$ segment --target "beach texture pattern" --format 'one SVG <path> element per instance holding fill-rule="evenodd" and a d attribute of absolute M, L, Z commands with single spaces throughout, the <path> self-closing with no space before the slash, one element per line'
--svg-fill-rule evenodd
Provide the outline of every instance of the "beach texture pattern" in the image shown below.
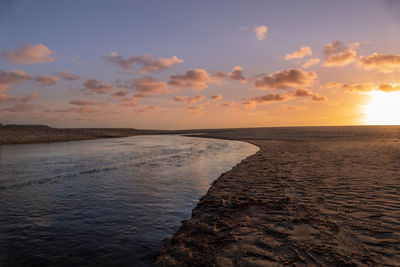
<path fill-rule="evenodd" d="M 340 138 L 336 140 L 250 140 L 260 147 L 260 151 L 244 160 L 230 171 L 218 178 L 193 211 L 190 219 L 182 222 L 182 226 L 176 234 L 164 241 L 164 245 L 156 261 L 154 266 L 286 266 L 377 265 L 396 266 L 400 261 L 400 139 L 390 139 L 346 140 Z"/>

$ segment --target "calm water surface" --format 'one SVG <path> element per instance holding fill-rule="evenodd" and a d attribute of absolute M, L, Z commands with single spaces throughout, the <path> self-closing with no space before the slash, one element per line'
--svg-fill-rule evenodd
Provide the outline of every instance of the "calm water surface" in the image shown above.
<path fill-rule="evenodd" d="M 83 265 L 146 266 L 151 263 L 162 243 L 163 239 L 172 234 L 178 229 L 182 220 L 189 217 L 199 198 L 205 194 L 211 182 L 245 158 L 259 150 L 254 146 L 243 142 L 175 136 L 139 136 L 125 138 L 43 144 L 0 146 L 0 266 L 79 266 Z"/>

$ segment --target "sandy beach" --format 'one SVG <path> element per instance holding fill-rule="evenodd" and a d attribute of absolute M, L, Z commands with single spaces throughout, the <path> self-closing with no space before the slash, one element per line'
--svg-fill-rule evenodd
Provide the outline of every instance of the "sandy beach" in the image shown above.
<path fill-rule="evenodd" d="M 132 129 L 58 129 L 42 127 L 32 129 L 21 127 L 0 130 L 0 144 L 60 141 L 116 137 L 142 134 L 167 133 L 184 134 L 191 133 L 196 136 L 246 141 L 259 146 L 260 150 L 218 178 L 193 210 L 190 219 L 183 221 L 179 230 L 171 237 L 166 239 L 155 262 L 154 266 L 291 266 L 372 265 L 396 266 L 400 261 L 400 126 L 362 127 L 321 127 L 265 128 L 170 131 L 144 131 Z"/>
<path fill-rule="evenodd" d="M 190 219 L 182 222 L 182 226 L 177 233 L 165 241 L 154 266 L 288 266 L 375 265 L 396 266 L 400 260 L 400 127 L 340 127 L 324 128 L 317 128 L 236 130 L 218 134 L 209 134 L 208 137 L 246 140 L 259 146 L 260 150 L 217 179 L 193 211 Z"/>

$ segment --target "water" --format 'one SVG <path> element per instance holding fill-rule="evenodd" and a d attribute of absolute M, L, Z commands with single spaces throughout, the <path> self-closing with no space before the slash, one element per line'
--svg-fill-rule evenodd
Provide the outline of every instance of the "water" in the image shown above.
<path fill-rule="evenodd" d="M 138 136 L 125 138 L 43 144 L 0 146 L 0 266 L 73 266 L 86 265 L 115 266 L 148 266 L 152 261 L 164 239 L 174 233 L 179 227 L 182 220 L 189 217 L 199 198 L 205 194 L 211 182 L 224 172 L 230 169 L 244 158 L 256 152 L 259 148 L 243 142 L 176 136 Z"/>

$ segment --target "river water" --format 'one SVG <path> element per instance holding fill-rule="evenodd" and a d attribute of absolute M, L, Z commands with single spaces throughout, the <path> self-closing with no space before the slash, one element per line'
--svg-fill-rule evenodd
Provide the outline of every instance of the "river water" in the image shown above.
<path fill-rule="evenodd" d="M 18 145 L 0 145 L 0 266 L 146 266 L 150 265 L 162 243 L 163 239 L 173 234 L 179 227 L 182 220 L 189 218 L 200 197 L 206 193 L 213 180 L 248 156 L 256 152 L 258 148 L 250 144 L 242 142 L 202 138 L 162 135 L 164 136 L 138 136 L 124 138 L 42 144 Z"/>

